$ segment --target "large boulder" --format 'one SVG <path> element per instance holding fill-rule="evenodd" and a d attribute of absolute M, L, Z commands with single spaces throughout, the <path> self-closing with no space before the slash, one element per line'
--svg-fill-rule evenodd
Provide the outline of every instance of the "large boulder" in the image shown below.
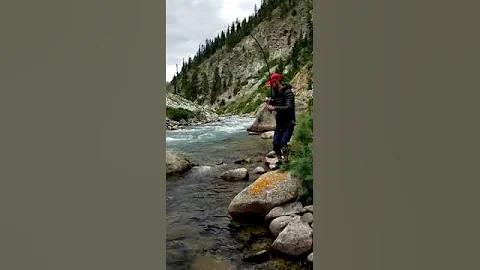
<path fill-rule="evenodd" d="M 275 116 L 276 114 L 275 112 L 271 112 L 265 109 L 265 104 L 262 104 L 257 110 L 256 114 L 256 118 L 253 123 L 247 130 L 249 132 L 256 132 L 261 133 L 270 131 L 274 131 L 276 126 Z"/>
<path fill-rule="evenodd" d="M 302 221 L 301 217 L 294 217 L 292 221 L 281 231 L 272 245 L 272 248 L 285 254 L 292 256 L 299 256 L 311 252 L 313 247 L 313 230 L 307 222 Z"/>
<path fill-rule="evenodd" d="M 226 171 L 225 172 L 221 174 L 221 178 L 227 181 L 233 181 L 248 180 L 249 176 L 248 171 L 246 168 L 239 168 L 237 169 Z"/>
<path fill-rule="evenodd" d="M 289 202 L 297 198 L 301 183 L 300 181 L 287 172 L 275 171 L 271 171 L 262 175 L 255 181 L 244 189 L 234 197 L 229 206 L 228 211 L 231 217 L 235 219 L 242 219 L 245 217 L 265 217 L 271 209 Z"/>
<path fill-rule="evenodd" d="M 192 166 L 191 162 L 182 154 L 178 152 L 168 151 L 166 153 L 166 172 L 167 174 L 180 173 L 184 172 L 190 169 Z"/>

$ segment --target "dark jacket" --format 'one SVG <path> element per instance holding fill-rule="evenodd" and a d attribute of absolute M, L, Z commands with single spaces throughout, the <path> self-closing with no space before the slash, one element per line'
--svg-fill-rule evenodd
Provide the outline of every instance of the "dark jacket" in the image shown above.
<path fill-rule="evenodd" d="M 292 85 L 286 84 L 278 93 L 273 89 L 273 95 L 269 103 L 271 105 L 275 106 L 276 116 L 276 126 L 283 127 L 289 124 L 295 124 L 296 119 L 295 116 L 295 101 L 294 94 L 292 90 Z"/>

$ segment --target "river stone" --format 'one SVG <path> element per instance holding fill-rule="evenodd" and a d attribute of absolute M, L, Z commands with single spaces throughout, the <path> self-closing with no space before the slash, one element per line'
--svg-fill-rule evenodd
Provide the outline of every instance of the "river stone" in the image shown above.
<path fill-rule="evenodd" d="M 302 212 L 303 207 L 301 202 L 292 202 L 294 203 L 289 203 L 284 205 L 275 207 L 269 211 L 265 218 L 266 221 L 269 222 L 274 219 L 281 216 L 285 216 L 294 214 L 298 214 Z"/>
<path fill-rule="evenodd" d="M 265 139 L 269 139 L 273 138 L 274 134 L 274 131 L 269 131 L 262 133 L 261 138 Z"/>
<path fill-rule="evenodd" d="M 295 217 L 280 233 L 272 244 L 272 248 L 285 254 L 292 256 L 298 256 L 302 255 L 311 251 L 313 247 L 313 231 L 309 224 L 301 220 L 301 217 Z"/>
<path fill-rule="evenodd" d="M 276 155 L 275 151 L 270 151 L 267 155 L 266 157 L 271 158 L 275 158 L 276 156 Z"/>
<path fill-rule="evenodd" d="M 228 212 L 232 218 L 237 219 L 247 216 L 265 217 L 273 207 L 282 205 L 297 198 L 301 183 L 297 178 L 291 176 L 288 172 L 271 171 L 262 175 L 233 198 L 228 208 Z"/>
<path fill-rule="evenodd" d="M 185 171 L 191 168 L 192 166 L 189 160 L 182 154 L 181 153 L 168 151 L 167 153 L 166 151 L 166 173 L 169 174 L 176 173 L 180 173 Z"/>
<path fill-rule="evenodd" d="M 270 223 L 269 228 L 272 234 L 273 234 L 276 236 L 278 236 L 281 231 L 292 221 L 294 217 L 290 216 L 281 216 L 276 218 Z"/>
<path fill-rule="evenodd" d="M 260 167 L 255 168 L 253 172 L 255 174 L 262 174 L 266 171 L 265 170 L 264 168 L 259 166 Z"/>
<path fill-rule="evenodd" d="M 257 109 L 256 114 L 256 118 L 252 125 L 248 128 L 247 127 L 247 131 L 252 132 L 257 132 L 261 133 L 275 130 L 276 124 L 275 117 L 276 113 L 264 109 L 265 105 L 266 104 L 261 104 Z"/>
<path fill-rule="evenodd" d="M 227 181 L 232 181 L 247 180 L 249 177 L 248 170 L 245 168 L 237 168 L 239 169 L 230 170 L 225 172 L 221 174 L 221 178 Z"/>
<path fill-rule="evenodd" d="M 308 254 L 307 260 L 308 262 L 313 263 L 313 251 L 309 256 Z"/>
<path fill-rule="evenodd" d="M 304 207 L 304 212 L 309 212 L 313 213 L 313 205 L 309 205 Z"/>
<path fill-rule="evenodd" d="M 266 157 L 265 159 L 265 163 L 271 165 L 276 165 L 278 163 L 278 159 L 277 157 L 273 158 Z"/>
<path fill-rule="evenodd" d="M 313 214 L 309 212 L 305 213 L 302 217 L 302 221 L 306 222 L 310 224 L 313 223 Z"/>

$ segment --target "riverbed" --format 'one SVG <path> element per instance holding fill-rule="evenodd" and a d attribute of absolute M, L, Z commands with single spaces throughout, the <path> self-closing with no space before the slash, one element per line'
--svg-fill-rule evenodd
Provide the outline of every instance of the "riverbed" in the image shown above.
<path fill-rule="evenodd" d="M 233 269 L 271 269 L 268 264 L 258 265 L 243 262 L 244 252 L 251 252 L 270 244 L 267 230 L 261 225 L 243 225 L 234 223 L 228 215 L 227 208 L 233 197 L 255 180 L 259 176 L 251 173 L 257 166 L 264 166 L 263 158 L 271 149 L 271 140 L 263 139 L 259 136 L 248 135 L 246 128 L 253 123 L 254 118 L 244 117 L 228 117 L 212 123 L 190 127 L 180 130 L 166 130 L 166 140 L 167 151 L 172 150 L 184 152 L 196 166 L 182 176 L 167 176 L 166 190 L 167 198 L 166 206 L 167 220 L 167 269 L 229 269 L 219 267 L 217 263 L 228 265 Z M 224 171 L 241 167 L 249 169 L 250 177 L 249 181 L 231 182 L 226 182 L 218 177 Z M 253 163 L 241 165 L 233 162 L 250 157 Z M 292 266 L 285 269 L 300 269 Z M 252 234 L 256 234 L 256 238 L 252 240 Z"/>

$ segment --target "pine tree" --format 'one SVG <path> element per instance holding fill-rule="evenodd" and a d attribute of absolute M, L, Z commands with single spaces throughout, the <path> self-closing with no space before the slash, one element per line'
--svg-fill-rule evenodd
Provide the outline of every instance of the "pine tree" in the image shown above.
<path fill-rule="evenodd" d="M 192 101 L 193 101 L 197 98 L 198 94 L 198 75 L 196 71 L 197 70 L 194 70 L 190 81 L 188 89 L 187 88 L 186 98 Z"/>
<path fill-rule="evenodd" d="M 207 75 L 204 71 L 203 74 L 202 92 L 203 94 L 207 94 L 209 92 L 210 88 Z"/>
<path fill-rule="evenodd" d="M 218 65 L 215 69 L 214 76 L 213 84 L 211 90 L 210 100 L 210 104 L 214 104 L 219 93 L 220 93 L 221 87 L 221 79 L 219 74 L 219 70 Z"/>

